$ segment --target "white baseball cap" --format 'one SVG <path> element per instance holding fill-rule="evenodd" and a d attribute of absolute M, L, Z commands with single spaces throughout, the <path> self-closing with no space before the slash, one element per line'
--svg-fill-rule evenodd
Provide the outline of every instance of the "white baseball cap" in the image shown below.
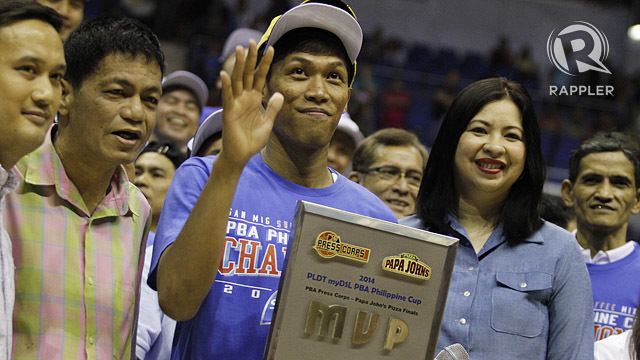
<path fill-rule="evenodd" d="M 262 33 L 256 30 L 248 28 L 238 28 L 231 33 L 227 38 L 224 44 L 222 52 L 218 60 L 222 63 L 234 52 L 236 47 L 239 46 L 248 47 L 249 42 L 252 38 L 256 42 L 262 38 Z"/>
<path fill-rule="evenodd" d="M 194 136 L 192 140 L 191 149 L 191 157 L 196 156 L 196 155 L 206 140 L 210 137 L 222 131 L 223 126 L 222 119 L 222 109 L 219 109 L 210 115 L 201 123 Z"/>
<path fill-rule="evenodd" d="M 183 87 L 191 90 L 196 97 L 201 110 L 205 106 L 209 94 L 208 89 L 204 81 L 196 75 L 187 71 L 179 70 L 169 74 L 163 79 L 162 84 L 163 90 L 169 87 L 176 86 Z"/>
<path fill-rule="evenodd" d="M 355 145 L 358 146 L 360 142 L 364 140 L 364 136 L 360 130 L 358 125 L 352 120 L 347 112 L 344 112 L 341 117 L 337 126 L 336 131 L 341 131 L 345 133 L 351 137 L 354 141 Z"/>
<path fill-rule="evenodd" d="M 362 30 L 358 22 L 352 9 L 345 3 L 339 0 L 326 1 L 318 0 L 306 0 L 301 4 L 292 8 L 283 14 L 274 18 L 263 35 L 258 46 L 266 51 L 269 46 L 273 46 L 283 35 L 290 31 L 300 28 L 316 28 L 325 30 L 337 36 L 342 43 L 351 62 L 354 69 L 353 74 L 355 74 L 356 59 L 361 49 L 363 38 Z M 343 9 L 332 4 L 339 4 L 349 11 Z"/>

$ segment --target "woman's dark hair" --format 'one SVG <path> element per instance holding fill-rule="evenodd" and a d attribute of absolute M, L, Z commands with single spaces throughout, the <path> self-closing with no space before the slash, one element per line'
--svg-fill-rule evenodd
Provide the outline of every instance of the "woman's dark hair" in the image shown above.
<path fill-rule="evenodd" d="M 158 38 L 147 26 L 136 20 L 124 17 L 100 17 L 83 24 L 70 35 L 64 45 L 67 64 L 66 78 L 75 88 L 79 88 L 84 80 L 95 73 L 103 60 L 109 55 L 120 54 L 133 57 L 142 56 L 150 63 L 156 63 L 160 68 L 162 74 L 164 74 L 165 66 L 165 59 Z"/>
<path fill-rule="evenodd" d="M 59 32 L 62 26 L 62 19 L 56 11 L 48 7 L 41 5 L 33 0 L 14 0 L 10 1 L 0 1 L 0 27 L 4 27 L 18 21 L 29 20 L 40 20 L 49 24 L 57 31 Z"/>
<path fill-rule="evenodd" d="M 459 195 L 454 186 L 454 159 L 459 140 L 471 119 L 487 104 L 503 99 L 511 99 L 521 112 L 525 147 L 526 151 L 524 168 L 522 174 L 512 186 L 502 208 L 498 221 L 503 224 L 504 233 L 508 242 L 515 244 L 527 238 L 542 225 L 538 207 L 545 178 L 545 168 L 540 146 L 540 138 L 539 129 L 531 98 L 525 88 L 519 84 L 502 78 L 489 78 L 472 83 L 461 91 L 448 109 L 432 148 L 418 196 L 417 214 L 431 231 L 448 233 L 449 229 L 446 218 L 449 213 L 457 216 Z"/>

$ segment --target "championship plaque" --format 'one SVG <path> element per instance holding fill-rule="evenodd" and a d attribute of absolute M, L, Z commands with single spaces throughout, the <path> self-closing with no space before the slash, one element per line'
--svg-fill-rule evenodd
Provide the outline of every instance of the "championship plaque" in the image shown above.
<path fill-rule="evenodd" d="M 458 243 L 457 239 L 306 202 L 299 202 L 293 232 L 293 241 L 289 245 L 287 266 L 281 279 L 274 318 L 264 359 L 287 360 L 295 359 L 316 360 L 347 359 L 351 360 L 394 359 L 433 359 Z"/>

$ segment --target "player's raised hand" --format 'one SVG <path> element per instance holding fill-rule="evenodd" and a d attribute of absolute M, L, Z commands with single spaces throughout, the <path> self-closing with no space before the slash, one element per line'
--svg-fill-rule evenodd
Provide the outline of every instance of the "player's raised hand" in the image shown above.
<path fill-rule="evenodd" d="M 273 59 L 274 49 L 269 47 L 257 68 L 255 67 L 257 59 L 257 46 L 254 41 L 250 41 L 246 57 L 242 47 L 236 47 L 236 61 L 231 75 L 221 71 L 223 110 L 223 148 L 221 156 L 225 155 L 229 156 L 239 163 L 245 163 L 267 143 L 276 116 L 283 104 L 283 96 L 279 93 L 274 93 L 268 101 L 266 110 L 262 108 L 263 91 L 268 71 Z"/>

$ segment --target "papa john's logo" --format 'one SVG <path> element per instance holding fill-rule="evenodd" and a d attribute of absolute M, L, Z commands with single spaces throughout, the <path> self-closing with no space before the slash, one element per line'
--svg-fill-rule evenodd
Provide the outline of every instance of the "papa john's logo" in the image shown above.
<path fill-rule="evenodd" d="M 329 259 L 336 256 L 348 259 L 366 263 L 369 261 L 371 250 L 368 248 L 358 246 L 342 242 L 339 236 L 335 232 L 329 231 L 323 231 L 316 238 L 315 244 L 313 248 L 317 253 L 321 257 Z"/>
<path fill-rule="evenodd" d="M 420 260 L 417 255 L 409 253 L 403 253 L 393 256 L 388 256 L 383 259 L 382 266 L 383 270 L 401 275 L 410 277 L 421 280 L 429 280 L 431 277 L 432 270 L 430 266 Z"/>

